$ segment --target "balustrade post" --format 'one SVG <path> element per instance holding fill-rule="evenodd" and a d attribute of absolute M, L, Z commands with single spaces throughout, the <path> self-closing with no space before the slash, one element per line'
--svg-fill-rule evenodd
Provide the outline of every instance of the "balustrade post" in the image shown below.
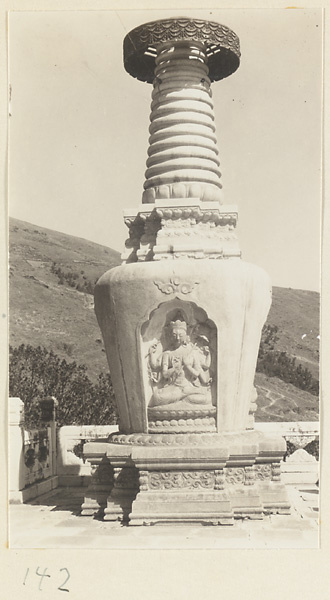
<path fill-rule="evenodd" d="M 22 502 L 20 491 L 24 488 L 25 480 L 24 474 L 25 470 L 24 457 L 24 404 L 19 397 L 9 398 L 9 486 L 9 503 L 18 503 Z"/>
<path fill-rule="evenodd" d="M 43 425 L 47 427 L 48 433 L 50 440 L 49 449 L 49 453 L 50 467 L 52 476 L 57 475 L 57 443 L 56 420 L 56 409 L 58 405 L 58 400 L 54 397 L 49 396 L 42 399 L 39 404 L 41 409 L 41 420 Z"/>

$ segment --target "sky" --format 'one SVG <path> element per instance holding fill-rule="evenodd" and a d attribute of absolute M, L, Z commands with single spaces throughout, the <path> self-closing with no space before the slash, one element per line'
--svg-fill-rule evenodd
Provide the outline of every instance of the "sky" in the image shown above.
<path fill-rule="evenodd" d="M 233 29 L 240 39 L 242 57 L 239 69 L 225 80 L 212 84 L 212 89 L 225 204 L 238 205 L 239 215 L 238 233 L 243 259 L 263 267 L 270 275 L 273 285 L 318 291 L 320 271 L 322 46 L 322 14 L 320 9 L 295 10 L 273 9 L 225 9 L 208 11 L 89 11 L 25 12 L 11 13 L 9 23 L 9 78 L 11 86 L 9 145 L 9 214 L 15 218 L 91 240 L 122 252 L 127 234 L 122 215 L 125 208 L 137 208 L 141 202 L 148 145 L 148 132 L 152 86 L 135 80 L 124 71 L 122 55 L 123 38 L 131 29 L 147 21 L 174 16 L 195 17 L 217 21 Z"/>

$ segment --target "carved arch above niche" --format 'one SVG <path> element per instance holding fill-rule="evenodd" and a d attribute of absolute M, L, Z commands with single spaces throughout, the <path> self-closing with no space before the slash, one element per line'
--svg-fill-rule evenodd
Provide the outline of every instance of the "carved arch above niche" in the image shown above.
<path fill-rule="evenodd" d="M 216 432 L 217 329 L 215 323 L 210 319 L 205 311 L 195 303 L 176 298 L 161 304 L 150 313 L 149 317 L 142 325 L 140 331 L 141 357 L 145 401 L 149 432 L 170 433 L 187 432 Z"/>

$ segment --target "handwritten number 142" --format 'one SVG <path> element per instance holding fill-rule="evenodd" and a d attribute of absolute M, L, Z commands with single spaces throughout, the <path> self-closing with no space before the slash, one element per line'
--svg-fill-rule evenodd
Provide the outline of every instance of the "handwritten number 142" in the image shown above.
<path fill-rule="evenodd" d="M 63 586 L 68 582 L 68 581 L 70 577 L 70 574 L 67 568 L 62 568 L 58 571 L 62 572 L 66 572 L 64 573 L 63 574 L 64 580 L 60 586 L 59 585 L 57 589 L 61 591 L 68 592 L 69 592 L 69 589 Z M 39 584 L 39 590 L 42 591 L 42 586 L 44 578 L 49 578 L 52 576 L 51 575 L 47 573 L 47 568 L 46 568 L 41 572 L 38 566 L 34 574 L 40 577 Z M 23 585 L 26 585 L 26 582 L 30 569 L 28 568 L 25 575 L 23 583 Z"/>

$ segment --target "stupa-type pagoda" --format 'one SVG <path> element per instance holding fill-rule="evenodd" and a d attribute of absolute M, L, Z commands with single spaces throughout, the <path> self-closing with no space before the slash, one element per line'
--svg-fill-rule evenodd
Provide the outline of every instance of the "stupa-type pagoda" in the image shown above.
<path fill-rule="evenodd" d="M 122 265 L 107 272 L 98 282 L 95 291 L 95 310 L 103 336 L 119 413 L 119 430 L 106 441 L 85 444 L 84 453 L 93 466 L 94 474 L 83 505 L 82 514 L 92 514 L 105 507 L 105 520 L 120 520 L 136 525 L 164 522 L 202 522 L 214 524 L 232 524 L 235 517 L 261 518 L 268 512 L 289 512 L 289 506 L 284 486 L 280 483 L 280 462 L 287 448 L 282 437 L 267 436 L 253 429 L 257 395 L 253 384 L 261 331 L 271 304 L 271 285 L 268 275 L 257 266 L 243 262 L 236 234 L 237 208 L 223 203 L 211 89 L 211 83 L 229 76 L 238 69 L 240 58 L 239 39 L 233 31 L 218 23 L 186 18 L 173 18 L 144 24 L 131 31 L 124 39 L 124 67 L 132 76 L 153 86 L 149 146 L 142 203 L 134 210 L 125 211 L 125 222 L 130 230 Z"/>

